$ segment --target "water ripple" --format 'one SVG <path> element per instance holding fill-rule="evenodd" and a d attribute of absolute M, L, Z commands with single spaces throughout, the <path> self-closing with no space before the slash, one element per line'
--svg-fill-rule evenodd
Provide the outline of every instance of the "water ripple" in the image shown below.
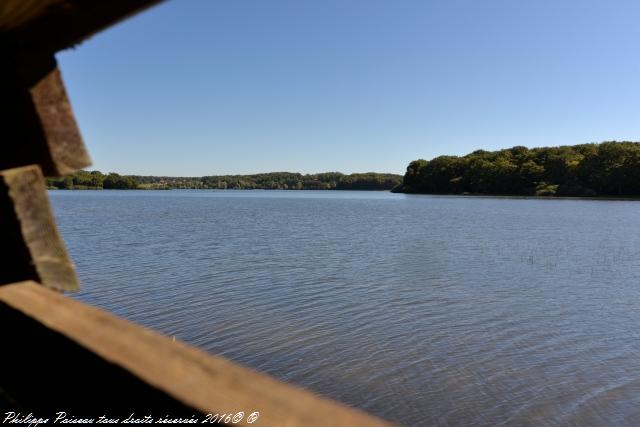
<path fill-rule="evenodd" d="M 565 426 L 580 425 L 640 425 L 640 232 L 640 210 L 637 202 L 612 202 L 412 196 L 351 192 L 177 191 L 165 192 L 51 192 L 56 216 L 84 286 L 77 298 L 210 351 L 405 425 L 517 425 Z"/>

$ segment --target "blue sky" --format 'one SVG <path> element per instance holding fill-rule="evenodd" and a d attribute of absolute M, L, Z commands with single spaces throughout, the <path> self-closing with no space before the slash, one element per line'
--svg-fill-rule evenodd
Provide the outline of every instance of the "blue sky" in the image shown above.
<path fill-rule="evenodd" d="M 360 172 L 371 171 L 403 173 L 409 161 L 445 154 L 463 154 L 478 149 L 498 149 L 515 145 L 544 146 L 615 140 L 640 140 L 640 1 L 548 0 L 523 1 L 500 0 L 174 0 L 151 9 L 97 35 L 72 50 L 57 55 L 80 127 L 97 169 L 125 173 L 186 176 L 277 171 L 319 172 L 324 171 Z"/>

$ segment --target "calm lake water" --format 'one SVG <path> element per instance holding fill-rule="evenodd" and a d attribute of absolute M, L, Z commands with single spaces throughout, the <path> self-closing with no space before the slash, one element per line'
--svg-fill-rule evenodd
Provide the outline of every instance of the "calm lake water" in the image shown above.
<path fill-rule="evenodd" d="M 77 298 L 212 352 L 405 425 L 542 425 L 640 425 L 640 202 L 417 196 L 376 192 L 186 191 L 50 191 L 57 219 L 84 286 Z"/>

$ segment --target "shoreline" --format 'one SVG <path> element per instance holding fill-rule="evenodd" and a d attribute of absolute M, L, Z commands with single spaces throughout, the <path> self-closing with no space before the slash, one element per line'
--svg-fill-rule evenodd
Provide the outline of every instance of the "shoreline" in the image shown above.
<path fill-rule="evenodd" d="M 431 193 L 398 192 L 391 192 L 395 194 L 402 194 L 410 196 L 454 197 L 473 198 L 485 198 L 524 199 L 547 200 L 591 200 L 614 201 L 640 201 L 640 195 L 636 196 L 609 196 L 605 195 L 595 196 L 547 196 L 525 195 L 484 194 L 453 194 Z"/>

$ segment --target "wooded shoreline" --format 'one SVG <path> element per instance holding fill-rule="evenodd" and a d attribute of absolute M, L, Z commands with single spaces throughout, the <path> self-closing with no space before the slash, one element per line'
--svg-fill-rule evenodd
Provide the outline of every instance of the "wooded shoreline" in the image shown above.
<path fill-rule="evenodd" d="M 402 182 L 402 175 L 369 172 L 365 173 L 344 174 L 336 172 L 303 175 L 299 173 L 279 172 L 248 175 L 229 175 L 194 177 L 178 177 L 156 176 L 122 175 L 115 173 L 104 174 L 99 171 L 87 171 L 81 170 L 72 175 L 62 178 L 46 178 L 48 189 L 131 189 L 154 190 L 185 189 L 245 189 L 290 190 L 389 190 L 398 185 Z"/>
<path fill-rule="evenodd" d="M 492 152 L 478 150 L 464 156 L 439 156 L 429 161 L 422 159 L 412 161 L 407 168 L 402 184 L 391 191 L 401 193 L 467 195 L 564 197 L 590 197 L 611 198 L 640 197 L 640 143 L 611 141 L 598 144 L 585 144 L 569 146 L 530 148 L 519 146 Z"/>

